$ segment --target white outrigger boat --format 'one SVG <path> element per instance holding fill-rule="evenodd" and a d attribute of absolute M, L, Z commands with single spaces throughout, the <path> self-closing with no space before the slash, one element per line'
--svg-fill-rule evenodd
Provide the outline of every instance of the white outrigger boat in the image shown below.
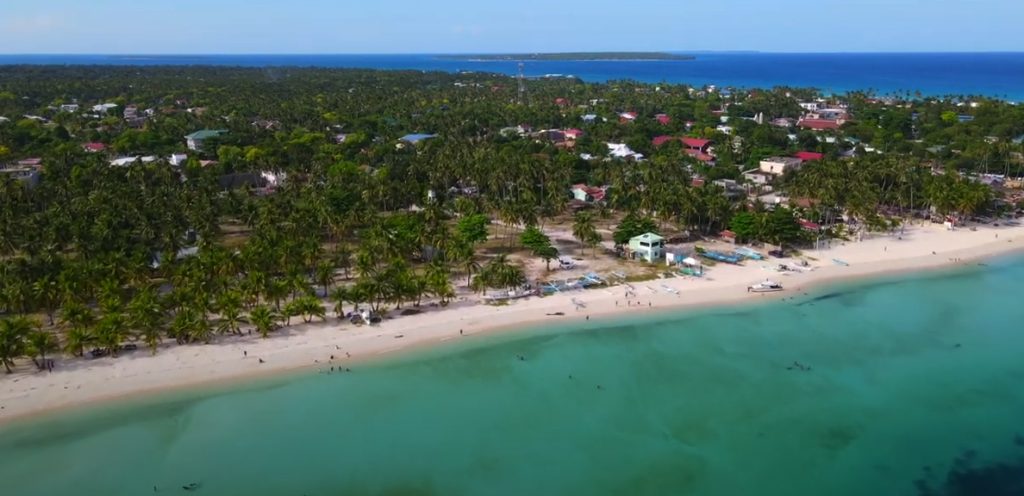
<path fill-rule="evenodd" d="M 752 285 L 748 287 L 748 292 L 758 293 L 773 292 L 783 291 L 783 287 L 782 284 L 769 280 L 765 280 L 765 281 Z"/>

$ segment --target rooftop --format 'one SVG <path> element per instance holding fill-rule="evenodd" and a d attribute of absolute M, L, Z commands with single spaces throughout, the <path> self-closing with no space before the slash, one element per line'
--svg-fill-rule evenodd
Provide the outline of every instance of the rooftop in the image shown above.
<path fill-rule="evenodd" d="M 227 130 L 200 130 L 185 136 L 186 139 L 195 140 L 202 140 L 219 136 L 228 132 Z"/>
<path fill-rule="evenodd" d="M 435 138 L 438 135 L 432 134 L 414 133 L 403 136 L 399 140 L 411 143 L 417 143 L 429 139 Z"/>

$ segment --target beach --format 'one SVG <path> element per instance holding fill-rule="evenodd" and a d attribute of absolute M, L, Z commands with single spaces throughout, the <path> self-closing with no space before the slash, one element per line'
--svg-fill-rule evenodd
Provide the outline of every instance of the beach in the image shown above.
<path fill-rule="evenodd" d="M 488 334 L 589 319 L 594 321 L 636 313 L 710 307 L 798 296 L 818 285 L 873 276 L 892 277 L 901 273 L 954 267 L 1013 252 L 1024 246 L 1024 226 L 962 228 L 951 232 L 937 224 L 907 226 L 902 235 L 880 235 L 858 242 L 834 242 L 830 248 L 801 252 L 813 270 L 780 273 L 767 269 L 793 260 L 748 261 L 742 266 L 716 265 L 702 278 L 674 278 L 632 283 L 636 294 L 627 300 L 625 286 L 613 286 L 521 300 L 495 307 L 470 301 L 457 301 L 446 307 L 423 307 L 423 314 L 392 318 L 376 326 L 357 327 L 329 316 L 326 322 L 290 326 L 264 340 L 256 336 L 226 337 L 211 345 L 162 346 L 154 357 L 143 348 L 117 358 L 61 359 L 53 373 L 23 371 L 0 378 L 0 422 L 123 397 L 227 381 L 245 380 L 297 370 L 359 367 L 360 363 L 388 354 Z M 786 286 L 782 293 L 750 294 L 745 288 L 769 278 Z M 836 264 L 835 258 L 849 265 Z"/>

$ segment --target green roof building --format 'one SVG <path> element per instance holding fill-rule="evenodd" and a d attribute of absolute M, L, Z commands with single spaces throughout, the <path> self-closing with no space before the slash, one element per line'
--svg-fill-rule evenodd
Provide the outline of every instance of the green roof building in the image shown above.
<path fill-rule="evenodd" d="M 206 139 L 217 137 L 228 132 L 227 130 L 200 130 L 185 136 L 188 149 L 196 151 L 202 151 L 203 143 Z"/>

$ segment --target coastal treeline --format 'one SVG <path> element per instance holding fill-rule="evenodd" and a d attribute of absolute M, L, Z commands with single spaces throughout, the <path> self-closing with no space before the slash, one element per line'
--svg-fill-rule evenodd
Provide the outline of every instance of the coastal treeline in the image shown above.
<path fill-rule="evenodd" d="M 163 342 L 206 343 L 221 334 L 271 334 L 281 325 L 367 311 L 413 311 L 425 301 L 446 306 L 464 288 L 478 292 L 514 288 L 529 282 L 512 252 L 522 250 L 549 263 L 560 256 L 543 229 L 565 217 L 582 250 L 598 251 L 602 238 L 596 225 L 613 225 L 615 245 L 646 231 L 670 230 L 708 237 L 733 227 L 744 240 L 799 245 L 811 237 L 796 224 L 802 219 L 830 226 L 827 236 L 850 236 L 850 229 L 887 230 L 909 218 L 931 214 L 969 216 L 1015 209 L 979 178 L 987 174 L 1021 176 L 1019 136 L 1024 135 L 1024 108 L 985 98 L 905 96 L 881 99 L 863 92 L 842 97 L 854 119 L 827 135 L 768 123 L 758 117 L 798 119 L 804 111 L 797 103 L 822 97 L 815 90 L 785 88 L 732 92 L 621 81 L 590 85 L 574 79 L 530 80 L 524 99 L 514 79 L 499 75 L 299 68 L 105 67 L 12 66 L 0 68 L 0 165 L 28 176 L 0 173 L 0 358 L 8 370 L 23 356 L 45 369 L 52 354 L 117 354 L 127 345 L 142 344 L 155 352 Z M 820 152 L 822 160 L 780 177 L 775 189 L 807 201 L 780 208 L 728 192 L 716 179 L 745 184 L 743 173 L 765 158 L 799 151 Z M 658 146 L 651 139 L 663 135 L 705 138 L 716 145 L 713 165 L 684 152 L 676 141 Z M 569 191 L 574 184 L 605 186 L 604 200 L 579 204 Z M 185 136 L 202 129 L 221 131 L 196 150 L 187 150 Z M 640 160 L 611 157 L 607 143 L 622 143 L 646 158 Z M 580 129 L 571 145 L 540 130 Z"/>

